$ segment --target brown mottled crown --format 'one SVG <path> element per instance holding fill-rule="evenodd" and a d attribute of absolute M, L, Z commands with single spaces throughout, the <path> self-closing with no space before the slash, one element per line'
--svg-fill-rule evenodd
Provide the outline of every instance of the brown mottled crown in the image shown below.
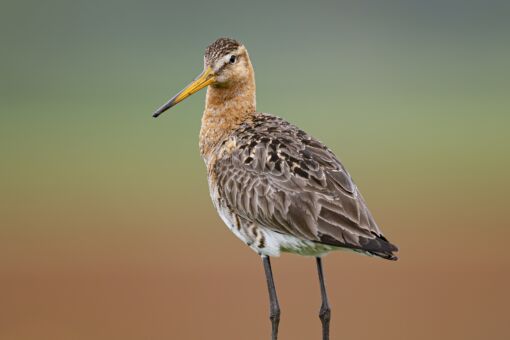
<path fill-rule="evenodd" d="M 205 60 L 208 65 L 212 65 L 219 59 L 229 53 L 235 50 L 243 44 L 233 39 L 224 37 L 218 39 L 207 47 L 205 51 Z"/>

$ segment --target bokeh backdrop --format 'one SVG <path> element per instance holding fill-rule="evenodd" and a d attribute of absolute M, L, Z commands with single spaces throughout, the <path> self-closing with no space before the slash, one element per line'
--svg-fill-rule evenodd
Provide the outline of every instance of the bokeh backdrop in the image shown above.
<path fill-rule="evenodd" d="M 225 228 L 210 203 L 204 167 L 197 148 L 204 92 L 195 95 L 155 121 L 150 113 L 201 72 L 204 47 L 220 36 L 231 36 L 246 43 L 256 70 L 258 109 L 285 117 L 329 145 L 349 169 L 386 235 L 400 247 L 400 260 L 394 263 L 349 253 L 334 253 L 325 258 L 327 281 L 333 306 L 332 339 L 510 339 L 510 266 L 509 243 L 510 47 L 510 6 L 508 1 L 151 1 L 32 1 L 2 0 L 0 20 L 0 339 L 6 340 L 265 339 L 269 337 L 267 293 L 260 259 Z M 314 260 L 286 255 L 272 262 L 282 310 L 281 339 L 320 339 L 320 323 L 317 316 L 320 300 Z"/>

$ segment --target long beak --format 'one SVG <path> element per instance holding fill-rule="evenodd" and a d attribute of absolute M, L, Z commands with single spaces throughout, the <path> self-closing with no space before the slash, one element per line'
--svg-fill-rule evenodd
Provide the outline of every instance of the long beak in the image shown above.
<path fill-rule="evenodd" d="M 158 109 L 153 113 L 153 117 L 157 117 L 164 112 L 196 92 L 209 85 L 215 81 L 215 75 L 211 67 L 207 67 L 197 78 L 177 94 L 166 103 Z"/>

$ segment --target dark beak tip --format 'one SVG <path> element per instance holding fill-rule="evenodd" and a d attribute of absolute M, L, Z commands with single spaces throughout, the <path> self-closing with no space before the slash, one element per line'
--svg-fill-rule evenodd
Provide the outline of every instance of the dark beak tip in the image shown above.
<path fill-rule="evenodd" d="M 174 98 L 172 98 L 172 99 L 162 106 L 155 111 L 154 112 L 152 116 L 155 118 L 156 118 L 163 113 L 175 105 L 174 100 Z"/>

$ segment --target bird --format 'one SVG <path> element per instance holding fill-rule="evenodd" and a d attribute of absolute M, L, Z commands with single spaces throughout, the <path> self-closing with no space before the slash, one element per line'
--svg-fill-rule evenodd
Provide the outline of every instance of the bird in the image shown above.
<path fill-rule="evenodd" d="M 275 287 L 270 258 L 277 257 L 282 253 L 291 253 L 315 258 L 322 300 L 319 312 L 322 328 L 322 339 L 329 340 L 331 311 L 326 289 L 322 258 L 331 251 L 346 250 L 390 260 L 398 260 L 394 253 L 399 250 L 381 232 L 356 185 L 350 175 L 331 149 L 309 134 L 279 116 L 256 111 L 256 91 L 254 70 L 246 46 L 235 39 L 222 37 L 207 46 L 204 56 L 204 67 L 202 73 L 187 86 L 154 112 L 152 117 L 157 117 L 191 95 L 207 87 L 207 91 L 199 136 L 199 149 L 207 170 L 208 184 L 213 204 L 222 220 L 233 233 L 262 258 L 269 297 L 269 315 L 271 323 L 271 340 L 277 340 L 280 317 L 280 308 Z"/>

